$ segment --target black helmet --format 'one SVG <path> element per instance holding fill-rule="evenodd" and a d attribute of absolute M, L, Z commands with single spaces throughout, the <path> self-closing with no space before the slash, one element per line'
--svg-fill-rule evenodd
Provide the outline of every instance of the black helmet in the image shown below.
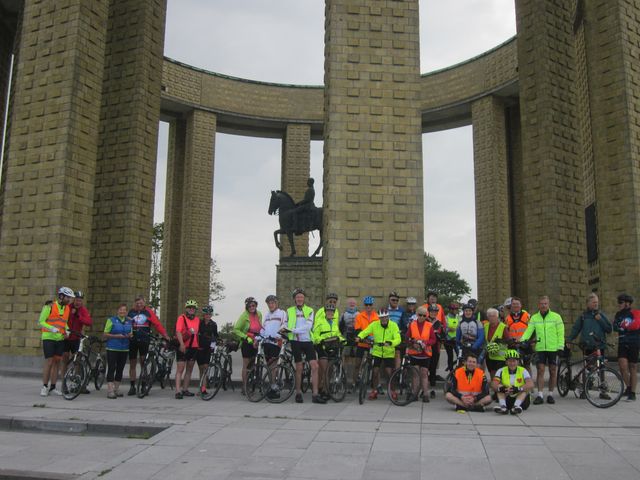
<path fill-rule="evenodd" d="M 472 298 L 468 300 L 468 304 L 473 305 L 473 309 L 474 307 L 474 310 L 478 303 L 478 300 L 474 298 Z"/>
<path fill-rule="evenodd" d="M 469 309 L 474 310 L 476 306 L 468 302 L 463 305 L 463 310 Z"/>
<path fill-rule="evenodd" d="M 214 310 L 212 305 L 207 305 L 202 308 L 203 315 L 204 314 L 213 314 L 213 312 Z"/>
<path fill-rule="evenodd" d="M 292 297 L 294 297 L 294 299 L 297 294 L 302 294 L 306 296 L 304 289 L 300 288 L 295 288 L 292 293 Z"/>
<path fill-rule="evenodd" d="M 328 300 L 331 299 L 338 300 L 338 296 L 337 293 L 331 292 L 326 295 L 326 299 Z"/>
<path fill-rule="evenodd" d="M 271 294 L 266 297 L 265 302 L 268 303 L 272 301 L 278 302 L 278 299 L 276 295 Z"/>
<path fill-rule="evenodd" d="M 395 291 L 393 291 L 389 293 L 388 298 L 398 298 L 399 300 L 399 296 L 397 292 Z"/>
<path fill-rule="evenodd" d="M 624 293 L 619 295 L 618 295 L 617 299 L 618 303 L 623 303 L 621 302 L 628 303 L 633 303 L 634 301 L 633 297 L 628 294 Z"/>
<path fill-rule="evenodd" d="M 257 300 L 253 297 L 249 296 L 251 297 L 247 297 L 244 302 L 245 303 L 245 307 L 248 308 L 250 304 L 255 303 L 257 307 L 258 303 Z"/>
<path fill-rule="evenodd" d="M 84 292 L 80 290 L 79 290 L 74 293 L 76 299 L 77 298 L 84 298 Z"/>
<path fill-rule="evenodd" d="M 429 313 L 430 312 L 433 311 L 437 312 L 439 311 L 439 307 L 438 306 L 434 304 L 430 304 L 428 308 Z"/>

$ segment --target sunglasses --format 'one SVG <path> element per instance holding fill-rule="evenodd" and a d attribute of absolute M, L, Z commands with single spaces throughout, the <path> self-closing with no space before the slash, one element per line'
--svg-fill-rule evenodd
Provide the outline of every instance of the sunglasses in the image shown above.
<path fill-rule="evenodd" d="M 425 314 L 417 314 L 418 317 L 425 317 L 426 319 L 427 315 Z"/>

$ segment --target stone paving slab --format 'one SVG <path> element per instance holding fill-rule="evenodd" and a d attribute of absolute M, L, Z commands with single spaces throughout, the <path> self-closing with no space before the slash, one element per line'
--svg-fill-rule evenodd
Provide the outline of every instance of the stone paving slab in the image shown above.
<path fill-rule="evenodd" d="M 406 407 L 394 407 L 384 396 L 360 406 L 352 395 L 340 404 L 313 405 L 307 393 L 304 404 L 296 404 L 291 400 L 282 404 L 250 403 L 236 391 L 221 392 L 209 403 L 196 398 L 174 399 L 172 390 L 153 389 L 149 398 L 126 397 L 107 401 L 105 391 L 83 395 L 71 402 L 59 397 L 40 397 L 37 378 L 0 377 L 0 417 L 35 422 L 43 420 L 61 422 L 79 421 L 106 424 L 169 424 L 167 429 L 149 438 L 123 438 L 0 430 L 0 470 L 17 470 L 45 477 L 51 473 L 78 476 L 82 479 L 169 479 L 199 475 L 208 479 L 367 480 L 422 480 L 458 478 L 472 475 L 475 480 L 513 478 L 514 468 L 526 473 L 526 479 L 640 479 L 640 403 L 622 402 L 605 411 L 573 397 L 558 398 L 556 405 L 533 406 L 520 417 L 496 415 L 492 412 L 457 414 L 439 396 L 428 404 L 414 403 Z"/>

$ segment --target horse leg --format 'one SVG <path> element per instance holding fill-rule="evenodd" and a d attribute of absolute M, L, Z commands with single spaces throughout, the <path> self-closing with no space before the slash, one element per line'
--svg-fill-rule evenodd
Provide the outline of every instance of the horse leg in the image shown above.
<path fill-rule="evenodd" d="M 311 256 L 314 257 L 316 257 L 322 248 L 323 244 L 322 243 L 322 229 L 319 229 L 319 244 L 317 248 Z"/>
<path fill-rule="evenodd" d="M 296 254 L 296 253 L 293 236 L 293 232 L 289 231 L 291 232 L 287 232 L 287 234 L 289 242 L 291 248 L 291 252 L 290 257 L 294 257 Z"/>
<path fill-rule="evenodd" d="M 275 231 L 274 232 L 274 238 L 276 247 L 280 250 L 282 250 L 282 246 L 278 239 L 278 234 L 281 233 L 281 230 L 277 230 Z"/>

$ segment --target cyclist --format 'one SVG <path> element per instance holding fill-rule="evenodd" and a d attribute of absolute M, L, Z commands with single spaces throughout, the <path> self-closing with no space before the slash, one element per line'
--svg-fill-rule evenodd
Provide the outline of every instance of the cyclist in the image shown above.
<path fill-rule="evenodd" d="M 436 317 L 440 322 L 444 325 L 446 321 L 444 310 L 442 306 L 438 302 L 438 296 L 436 292 L 430 291 L 427 295 L 427 299 L 425 304 L 423 306 L 428 309 L 429 305 L 434 305 L 438 307 L 438 311 Z"/>
<path fill-rule="evenodd" d="M 370 296 L 366 296 L 363 300 L 364 310 L 360 312 L 356 317 L 354 326 L 356 335 L 359 337 L 359 333 L 363 331 L 374 321 L 379 321 L 379 317 L 373 308 L 375 301 L 374 297 Z M 353 374 L 353 383 L 355 385 L 364 353 L 366 350 L 370 349 L 370 345 L 365 342 L 359 341 L 356 343 L 355 362 L 355 366 Z"/>
<path fill-rule="evenodd" d="M 280 351 L 280 331 L 287 323 L 286 314 L 283 310 L 279 308 L 279 299 L 274 295 L 268 295 L 265 300 L 268 310 L 263 319 L 262 328 L 259 335 L 263 338 L 263 351 L 268 365 L 271 371 L 272 376 L 276 374 L 277 361 Z M 272 398 L 276 398 L 280 395 L 277 389 L 277 385 L 272 385 L 270 390 L 267 394 Z"/>
<path fill-rule="evenodd" d="M 176 337 L 179 343 L 179 347 L 176 354 L 177 367 L 175 377 L 175 399 L 181 399 L 185 396 L 195 396 L 188 389 L 199 346 L 199 336 L 200 320 L 196 315 L 196 311 L 198 307 L 196 300 L 189 299 L 185 303 L 185 313 L 178 317 L 176 324 Z"/>
<path fill-rule="evenodd" d="M 357 306 L 357 302 L 355 298 L 347 298 L 347 307 L 340 317 L 339 326 L 341 333 L 346 340 L 348 346 L 345 350 L 344 361 L 344 365 L 347 378 L 354 378 L 353 372 L 355 368 L 355 319 L 358 314 Z M 350 381 L 347 388 L 347 393 L 351 393 L 353 388 Z"/>
<path fill-rule="evenodd" d="M 377 314 L 378 320 L 372 322 L 363 330 L 358 335 L 359 339 L 364 339 L 369 336 L 373 336 L 373 347 L 371 352 L 373 359 L 372 382 L 372 388 L 368 398 L 374 401 L 378 396 L 378 392 L 376 388 L 378 384 L 380 367 L 384 368 L 388 378 L 390 377 L 394 366 L 395 348 L 401 341 L 399 328 L 397 324 L 390 322 L 388 312 L 381 311 Z"/>
<path fill-rule="evenodd" d="M 515 323 L 519 323 L 524 324 L 524 330 L 528 324 L 530 316 L 527 311 L 523 310 L 522 306 L 522 302 L 520 298 L 516 297 L 510 297 L 504 302 L 510 302 L 508 311 L 505 303 L 505 321 L 506 325 L 510 328 Z M 523 329 L 518 338 L 519 338 L 524 331 Z"/>
<path fill-rule="evenodd" d="M 58 291 L 57 300 L 45 303 L 41 311 L 39 318 L 39 324 L 41 328 L 42 345 L 45 361 L 43 367 L 43 372 L 42 376 L 43 386 L 40 393 L 41 396 L 48 396 L 51 391 L 56 395 L 62 395 L 62 392 L 57 389 L 56 386 L 59 365 L 64 353 L 64 343 L 71 309 L 70 304 L 74 298 L 74 291 L 67 287 L 61 287 Z"/>
<path fill-rule="evenodd" d="M 600 349 L 603 356 L 606 345 L 606 334 L 612 332 L 613 328 L 611 323 L 605 314 L 599 310 L 599 300 L 598 295 L 592 292 L 587 298 L 586 303 L 587 308 L 577 319 L 568 337 L 569 342 L 574 341 L 580 334 L 580 342 L 585 348 L 585 355 L 589 355 Z"/>
<path fill-rule="evenodd" d="M 484 338 L 486 343 L 487 357 L 486 362 L 491 378 L 495 375 L 497 370 L 505 365 L 505 356 L 507 345 L 509 341 L 509 334 L 505 324 L 500 321 L 498 309 L 493 308 L 489 308 L 486 313 L 488 321 L 484 326 Z"/>
<path fill-rule="evenodd" d="M 470 349 L 476 356 L 476 358 L 481 365 L 483 361 L 483 347 L 484 343 L 483 326 L 480 320 L 474 314 L 474 304 L 467 303 L 463 305 L 463 315 L 460 320 L 456 332 L 456 345 L 458 349 L 458 356 L 461 357 L 463 353 L 463 348 L 466 344 L 470 344 Z"/>
<path fill-rule="evenodd" d="M 401 319 L 399 326 L 400 328 L 401 334 L 403 337 L 405 336 L 409 326 L 413 321 L 417 319 L 416 308 L 417 310 L 417 299 L 414 297 L 407 297 L 406 302 L 406 307 Z"/>
<path fill-rule="evenodd" d="M 433 346 L 436 342 L 436 331 L 431 322 L 426 320 L 428 317 L 435 318 L 437 310 L 427 313 L 427 310 L 423 305 L 416 310 L 417 319 L 410 324 L 406 335 L 407 339 L 407 346 L 406 353 L 409 357 L 410 364 L 418 367 L 419 369 L 423 394 L 422 402 L 429 402 L 428 388 L 429 386 L 429 366 L 432 359 L 432 350 Z M 415 397 L 418 389 L 416 385 L 413 392 Z M 434 308 L 431 304 L 429 308 Z"/>
<path fill-rule="evenodd" d="M 454 405 L 457 412 L 462 413 L 468 411 L 484 412 L 486 407 L 492 400 L 489 394 L 488 383 L 483 369 L 478 367 L 479 363 L 477 357 L 474 353 L 470 352 L 465 355 L 465 364 L 455 370 L 453 378 L 445 397 L 448 402 Z"/>
<path fill-rule="evenodd" d="M 317 311 L 315 317 L 312 331 L 314 344 L 318 358 L 319 369 L 318 372 L 320 396 L 327 400 L 331 397 L 324 390 L 325 385 L 324 381 L 328 365 L 329 353 L 325 347 L 324 341 L 332 338 L 342 342 L 344 341 L 339 329 L 339 323 L 337 319 L 336 308 L 334 304 L 328 303 L 325 307 Z"/>
<path fill-rule="evenodd" d="M 454 359 L 454 352 L 456 336 L 456 331 L 459 323 L 460 317 L 458 316 L 459 306 L 457 303 L 451 303 L 448 309 L 448 313 L 446 317 L 446 337 L 444 344 L 447 355 L 447 372 L 452 371 Z"/>
<path fill-rule="evenodd" d="M 196 355 L 196 359 L 198 366 L 200 379 L 205 375 L 208 367 L 212 349 L 215 347 L 215 343 L 218 337 L 218 329 L 217 324 L 213 319 L 214 309 L 212 305 L 206 305 L 202 310 L 202 315 L 198 332 L 198 350 Z M 206 387 L 203 382 L 201 389 L 201 393 L 206 394 Z"/>
<path fill-rule="evenodd" d="M 107 398 L 111 399 L 115 399 L 123 396 L 119 389 L 128 355 L 130 340 L 133 334 L 132 326 L 132 321 L 127 315 L 127 304 L 119 304 L 117 314 L 106 321 L 103 336 L 106 340 L 107 376 L 108 387 Z"/>
<path fill-rule="evenodd" d="M 544 381 L 545 365 L 549 365 L 549 379 L 547 403 L 554 405 L 555 401 L 553 394 L 557 381 L 557 366 L 558 352 L 563 350 L 564 344 L 564 324 L 561 316 L 557 313 L 550 310 L 549 296 L 540 296 L 538 303 L 539 311 L 531 316 L 527 329 L 521 337 L 521 341 L 528 341 L 535 332 L 537 340 L 535 348 L 537 373 L 536 381 L 538 390 L 537 395 L 533 402 L 534 406 L 544 403 Z"/>
<path fill-rule="evenodd" d="M 78 351 L 80 341 L 80 337 L 75 332 L 82 333 L 84 326 L 90 327 L 92 324 L 92 319 L 88 310 L 84 305 L 84 294 L 81 290 L 74 292 L 75 297 L 72 303 L 68 323 L 69 335 L 64 341 L 65 345 L 62 363 L 62 379 L 64 377 L 71 355 Z M 88 394 L 90 393 L 88 389 L 84 387 L 81 393 Z"/>
<path fill-rule="evenodd" d="M 131 318 L 133 322 L 133 336 L 130 341 L 129 346 L 129 370 L 130 388 L 127 395 L 131 396 L 136 394 L 136 369 L 138 356 L 141 364 L 148 352 L 150 341 L 150 334 L 152 326 L 167 342 L 169 338 L 165 329 L 152 309 L 146 305 L 146 301 L 144 296 L 140 295 L 134 299 L 134 307 L 128 312 L 127 316 Z"/>
<path fill-rule="evenodd" d="M 303 403 L 302 391 L 301 390 L 303 365 L 302 355 L 304 354 L 309 364 L 311 371 L 312 395 L 312 403 L 324 404 L 328 401 L 318 394 L 318 365 L 316 353 L 313 344 L 313 336 L 312 329 L 314 321 L 314 313 L 313 309 L 305 304 L 305 291 L 301 288 L 296 288 L 293 292 L 294 305 L 287 309 L 287 328 L 283 331 L 288 334 L 291 345 L 292 352 L 296 366 L 296 390 L 295 403 Z"/>
<path fill-rule="evenodd" d="M 534 384 L 528 371 L 517 363 L 521 355 L 515 350 L 508 350 L 505 352 L 506 362 L 506 366 L 498 369 L 493 377 L 491 386 L 497 396 L 499 404 L 493 408 L 496 413 L 505 414 L 510 413 L 514 415 L 518 415 L 528 408 L 530 403 L 530 397 L 529 393 L 533 390 Z"/>
<path fill-rule="evenodd" d="M 519 342 L 522 336 L 526 330 L 531 316 L 522 307 L 522 302 L 520 298 L 516 297 L 511 297 L 506 300 L 509 301 L 510 309 L 509 313 L 506 315 L 505 322 L 507 326 L 509 335 L 512 341 Z M 529 342 L 525 342 L 518 345 L 518 349 L 521 354 L 521 361 L 523 365 L 531 375 L 531 358 L 533 350 Z"/>
<path fill-rule="evenodd" d="M 390 320 L 398 325 L 399 329 L 401 326 L 402 318 L 404 313 L 404 309 L 399 306 L 399 295 L 393 290 L 388 297 L 388 305 L 386 311 L 389 315 Z M 396 349 L 394 364 L 395 368 L 399 368 L 401 363 L 402 348 L 400 344 Z"/>
<path fill-rule="evenodd" d="M 440 342 L 446 337 L 446 326 L 438 318 L 440 310 L 436 304 L 430 304 L 428 308 L 428 319 L 432 326 L 432 328 L 435 333 L 436 340 L 432 347 L 432 355 L 429 364 L 429 382 L 431 389 L 429 393 L 431 398 L 435 398 L 435 391 L 437 376 L 437 369 L 440 357 L 440 351 L 441 347 Z"/>
<path fill-rule="evenodd" d="M 257 350 L 253 340 L 260 332 L 262 328 L 262 313 L 257 310 L 258 302 L 254 297 L 247 297 L 244 302 L 245 304 L 245 309 L 239 317 L 234 326 L 234 334 L 241 342 L 242 368 L 242 373 L 241 373 L 243 389 L 242 393 L 244 396 L 244 386 L 246 383 L 247 371 L 250 364 L 257 355 Z"/>
<path fill-rule="evenodd" d="M 617 300 L 619 309 L 615 316 L 613 329 L 619 333 L 618 342 L 618 364 L 626 386 L 625 393 L 627 397 L 627 401 L 636 401 L 637 373 L 637 368 L 640 346 L 640 311 L 630 309 L 634 300 L 630 295 L 622 293 L 618 296 Z"/>

